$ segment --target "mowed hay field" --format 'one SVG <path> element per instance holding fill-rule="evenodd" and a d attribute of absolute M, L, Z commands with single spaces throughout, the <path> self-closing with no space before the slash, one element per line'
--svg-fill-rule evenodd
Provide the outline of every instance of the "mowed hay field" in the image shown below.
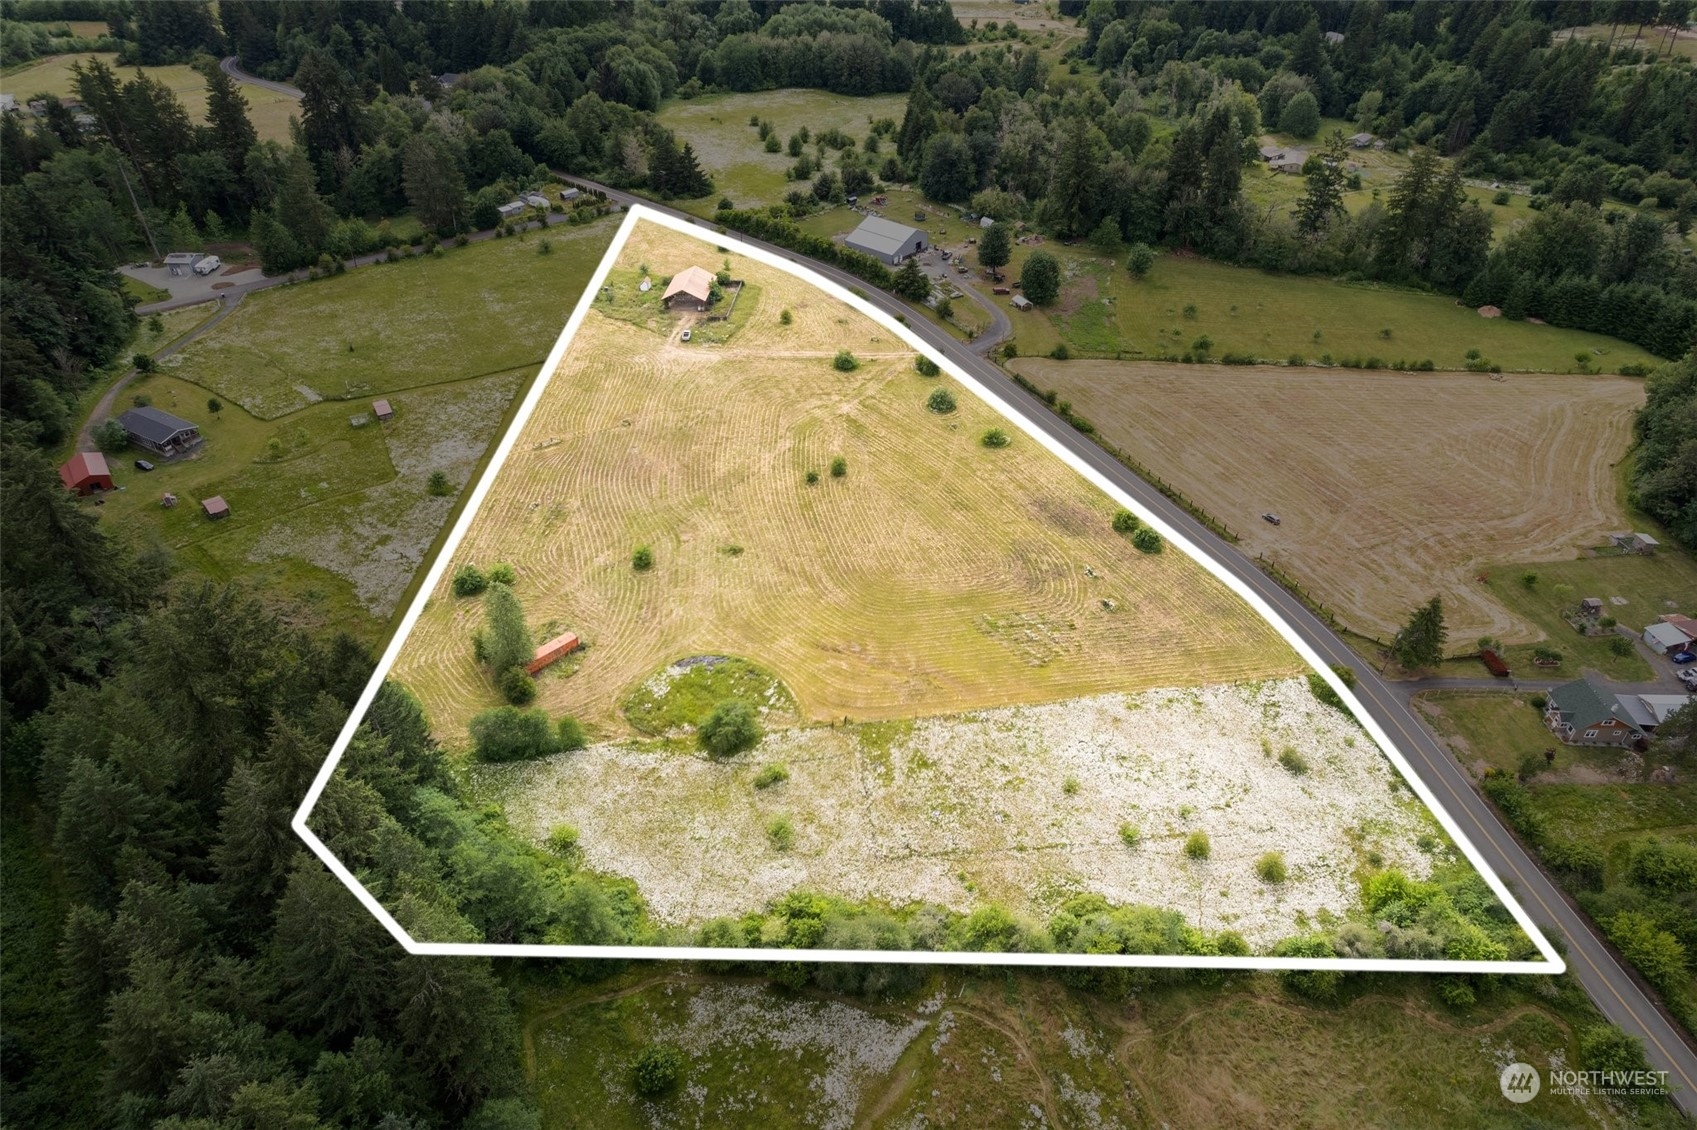
<path fill-rule="evenodd" d="M 206 84 L 204 76 L 187 65 L 147 67 L 119 67 L 113 53 L 48 56 L 31 66 L 0 78 L 0 91 L 16 94 L 20 103 L 39 94 L 54 94 L 62 99 L 75 95 L 74 64 L 100 60 L 115 70 L 121 81 L 129 81 L 138 69 L 166 85 L 178 97 L 194 123 L 204 124 L 206 120 Z M 300 115 L 300 99 L 255 86 L 243 84 L 239 87 L 248 105 L 249 118 L 261 140 L 272 140 L 287 144 L 290 138 L 289 119 Z"/>
<path fill-rule="evenodd" d="M 1354 630 L 1388 639 L 1417 604 L 1441 593 L 1452 645 L 1488 634 L 1511 640 L 1537 639 L 1544 633 L 1503 606 L 1475 579 L 1486 565 L 1565 559 L 1628 523 L 1617 499 L 1614 465 L 1628 449 L 1632 412 L 1644 401 L 1641 381 L 1616 377 L 1382 373 L 1303 369 L 1021 359 L 1014 366 L 1042 388 L 1053 388 L 1101 432 L 1242 537 L 1244 551 L 1269 555 Z M 1269 510 L 1283 519 L 1277 528 L 1260 518 Z"/>
<path fill-rule="evenodd" d="M 551 672 L 538 679 L 541 707 L 581 717 L 606 733 L 623 733 L 618 700 L 659 668 L 692 654 L 739 654 L 770 669 L 793 690 L 804 719 L 875 719 L 1046 701 L 1100 692 L 1235 681 L 1296 672 L 1302 664 L 1269 624 L 1183 554 L 1140 555 L 1109 527 L 1114 504 L 1023 435 L 1001 451 L 983 448 L 978 437 L 1004 420 L 957 387 L 958 411 L 939 417 L 923 405 L 940 380 L 917 375 L 911 352 L 876 324 L 788 274 L 731 256 L 731 273 L 760 288 L 760 305 L 726 345 L 680 344 L 671 318 L 652 330 L 590 313 L 478 511 L 453 563 L 512 563 L 534 635 L 575 630 L 588 646 L 576 673 Z M 482 621 L 481 601 L 452 597 L 445 577 L 400 653 L 394 674 L 421 695 L 439 735 L 454 741 L 472 714 L 499 701 L 473 658 L 472 635 Z M 619 267 L 649 263 L 657 279 L 694 263 L 716 269 L 725 257 L 701 241 L 652 225 L 637 226 Z M 836 372 L 830 358 L 845 347 L 863 361 L 858 372 Z M 636 573 L 630 556 L 637 545 L 653 546 L 655 568 Z M 836 455 L 848 459 L 846 478 L 825 473 Z"/>

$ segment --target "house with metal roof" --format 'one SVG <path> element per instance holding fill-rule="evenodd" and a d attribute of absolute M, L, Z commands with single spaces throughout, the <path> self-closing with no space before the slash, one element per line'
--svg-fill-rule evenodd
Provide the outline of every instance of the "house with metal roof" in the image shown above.
<path fill-rule="evenodd" d="M 1652 734 L 1670 715 L 1695 701 L 1692 695 L 1684 694 L 1654 695 L 1623 694 L 1617 697 L 1620 707 L 1638 728 L 1647 734 Z"/>
<path fill-rule="evenodd" d="M 871 255 L 889 265 L 896 265 L 926 249 L 926 235 L 923 231 L 876 216 L 869 216 L 845 238 L 845 244 L 852 249 Z"/>
<path fill-rule="evenodd" d="M 138 407 L 122 413 L 117 419 L 133 443 L 168 458 L 191 450 L 202 442 L 198 427 L 189 421 L 152 407 Z"/>
<path fill-rule="evenodd" d="M 696 266 L 690 266 L 679 272 L 671 278 L 662 296 L 662 304 L 668 309 L 680 309 L 705 311 L 710 303 L 715 277 L 703 268 Z"/>
<path fill-rule="evenodd" d="M 1582 678 L 1552 689 L 1548 694 L 1544 717 L 1547 727 L 1566 744 L 1630 746 L 1644 738 L 1645 733 L 1616 695 L 1590 678 Z"/>
<path fill-rule="evenodd" d="M 104 455 L 98 452 L 79 452 L 57 470 L 66 488 L 83 497 L 97 491 L 107 491 L 115 488 L 110 470 Z"/>

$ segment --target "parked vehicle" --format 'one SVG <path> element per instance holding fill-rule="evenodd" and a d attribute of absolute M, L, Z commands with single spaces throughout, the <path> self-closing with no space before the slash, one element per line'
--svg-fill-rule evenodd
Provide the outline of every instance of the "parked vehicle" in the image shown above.
<path fill-rule="evenodd" d="M 681 335 L 681 341 L 686 343 L 691 340 L 692 332 L 690 329 L 685 329 Z"/>
<path fill-rule="evenodd" d="M 1679 671 L 1677 675 L 1680 682 L 1690 689 L 1697 690 L 1697 668 L 1686 668 Z"/>
<path fill-rule="evenodd" d="M 154 468 L 154 464 L 145 459 L 136 459 L 133 464 L 137 470 L 144 472 L 151 472 Z"/>
<path fill-rule="evenodd" d="M 1282 519 L 1275 513 L 1268 512 L 1263 514 L 1262 517 L 1271 524 L 1277 526 L 1282 524 Z"/>
<path fill-rule="evenodd" d="M 219 270 L 222 266 L 221 259 L 215 255 L 208 255 L 196 262 L 192 268 L 195 274 L 202 276 L 208 276 Z"/>
<path fill-rule="evenodd" d="M 1678 665 L 1690 664 L 1697 661 L 1697 654 L 1689 650 L 1684 650 L 1671 655 L 1672 662 Z"/>

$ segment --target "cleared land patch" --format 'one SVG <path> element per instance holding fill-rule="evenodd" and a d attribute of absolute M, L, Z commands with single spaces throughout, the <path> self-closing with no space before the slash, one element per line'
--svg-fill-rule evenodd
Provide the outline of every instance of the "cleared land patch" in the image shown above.
<path fill-rule="evenodd" d="M 588 649 L 575 675 L 542 674 L 537 705 L 581 718 L 610 736 L 628 732 L 617 705 L 631 688 L 671 662 L 691 655 L 739 655 L 773 672 L 792 690 L 804 720 L 905 718 L 1120 691 L 1295 674 L 1301 662 L 1268 624 L 1182 553 L 1140 554 L 1110 528 L 1113 503 L 1029 439 L 992 451 L 978 437 L 1004 420 L 957 387 L 955 412 L 926 411 L 927 394 L 950 381 L 916 374 L 912 354 L 875 323 L 777 270 L 733 258 L 734 274 L 761 288 L 760 302 L 727 346 L 688 343 L 591 312 L 470 526 L 455 563 L 512 562 L 530 622 L 578 632 Z M 393 674 L 421 696 L 438 735 L 457 745 L 471 715 L 500 701 L 471 650 L 481 602 L 452 596 L 444 580 L 402 651 Z M 636 229 L 618 266 L 672 274 L 691 263 L 716 268 L 720 255 L 698 241 L 646 224 Z M 861 363 L 850 373 L 833 368 L 832 356 L 847 348 Z M 631 568 L 636 546 L 652 546 L 653 568 Z M 826 474 L 836 457 L 847 460 L 843 478 Z"/>
<path fill-rule="evenodd" d="M 411 388 L 540 364 L 611 237 L 610 224 L 549 229 L 553 254 L 540 255 L 536 238 L 491 240 L 447 252 L 442 259 L 426 256 L 368 267 L 329 280 L 275 288 L 249 297 L 214 333 L 198 340 L 166 363 L 176 375 L 207 387 L 266 419 L 275 418 L 324 400 L 362 399 Z"/>
<path fill-rule="evenodd" d="M 1176 909 L 1205 930 L 1235 929 L 1260 951 L 1326 915 L 1346 916 L 1358 900 L 1357 872 L 1372 851 L 1381 863 L 1424 878 L 1441 832 L 1370 740 L 1344 714 L 1318 703 L 1302 678 L 1256 685 L 1171 689 L 993 710 L 891 726 L 814 727 L 773 732 L 755 752 L 729 761 L 684 756 L 674 749 L 604 745 L 519 766 L 481 766 L 473 770 L 479 793 L 501 802 L 514 826 L 540 843 L 560 823 L 576 826 L 590 867 L 635 878 L 657 921 L 694 926 L 779 898 L 793 888 L 899 905 L 924 901 L 965 912 L 987 899 L 1041 921 L 1078 893 Z M 1258 880 L 1254 862 L 1268 851 L 1281 852 L 1289 874 L 1282 884 Z M 778 817 L 794 827 L 793 847 L 774 851 L 764 831 Z M 1207 860 L 1186 859 L 1182 845 L 1197 830 L 1210 836 Z M 755 787 L 762 767 L 786 765 L 790 779 L 773 787 Z M 1125 826 L 1136 831 L 1136 846 L 1125 843 Z"/>
<path fill-rule="evenodd" d="M 1415 605 L 1441 593 L 1452 640 L 1463 645 L 1482 635 L 1529 641 L 1542 635 L 1535 623 L 1503 606 L 1476 577 L 1496 565 L 1568 558 L 1628 523 L 1617 500 L 1614 467 L 1629 445 L 1632 412 L 1642 401 L 1642 383 L 1628 378 L 1514 375 L 1503 381 L 1477 374 L 1356 372 L 1260 367 L 1183 366 L 1151 363 L 1019 359 L 1013 365 L 1041 388 L 1053 388 L 1110 441 L 1130 453 L 1240 535 L 1245 551 L 1269 555 L 1355 630 L 1389 639 Z M 1277 527 L 1260 518 L 1267 511 L 1282 517 Z"/>

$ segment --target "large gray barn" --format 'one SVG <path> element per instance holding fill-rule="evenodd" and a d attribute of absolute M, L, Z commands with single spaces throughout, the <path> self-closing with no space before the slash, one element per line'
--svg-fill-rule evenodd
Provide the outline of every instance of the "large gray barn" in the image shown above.
<path fill-rule="evenodd" d="M 844 241 L 848 247 L 871 255 L 890 265 L 895 265 L 927 248 L 923 231 L 878 217 L 867 217 Z"/>

